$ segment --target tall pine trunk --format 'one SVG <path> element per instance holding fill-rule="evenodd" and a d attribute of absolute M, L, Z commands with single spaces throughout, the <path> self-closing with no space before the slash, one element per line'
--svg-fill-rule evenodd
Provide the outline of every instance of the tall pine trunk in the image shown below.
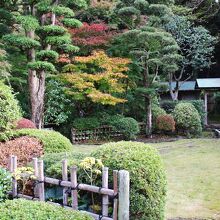
<path fill-rule="evenodd" d="M 145 100 L 145 106 L 147 107 L 145 107 L 147 115 L 146 116 L 146 134 L 147 136 L 151 136 L 152 132 L 152 102 L 150 97 L 146 97 Z"/>
<path fill-rule="evenodd" d="M 44 105 L 45 87 L 45 73 L 46 72 L 42 71 L 38 74 L 34 71 L 30 70 L 29 73 L 28 79 L 29 83 L 30 99 L 31 103 L 31 119 L 35 124 L 37 128 L 42 128 L 43 126 L 43 119 Z"/>

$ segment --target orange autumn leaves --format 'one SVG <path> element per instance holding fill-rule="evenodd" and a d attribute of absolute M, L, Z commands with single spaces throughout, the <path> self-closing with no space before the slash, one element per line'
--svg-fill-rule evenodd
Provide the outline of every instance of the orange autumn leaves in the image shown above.
<path fill-rule="evenodd" d="M 83 57 L 75 57 L 72 64 L 68 64 L 63 68 L 63 72 L 61 76 L 63 81 L 67 84 L 67 92 L 75 98 L 73 99 L 80 101 L 89 100 L 95 103 L 99 103 L 105 105 L 115 105 L 118 103 L 123 103 L 127 101 L 122 98 L 117 97 L 116 94 L 124 93 L 125 89 L 125 80 L 127 77 L 124 73 L 129 70 L 128 65 L 131 61 L 128 59 L 120 58 L 116 57 L 112 58 L 107 55 L 104 51 L 94 51 L 91 56 Z"/>

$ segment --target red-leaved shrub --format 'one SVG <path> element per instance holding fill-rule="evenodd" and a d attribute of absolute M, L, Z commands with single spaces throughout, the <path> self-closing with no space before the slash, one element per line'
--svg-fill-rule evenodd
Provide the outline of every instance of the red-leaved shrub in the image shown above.
<path fill-rule="evenodd" d="M 156 127 L 158 130 L 165 131 L 173 131 L 171 132 L 175 131 L 175 122 L 173 117 L 171 116 L 173 115 L 166 114 L 165 115 L 161 115 L 157 117 L 156 122 Z"/>
<path fill-rule="evenodd" d="M 17 121 L 16 129 L 31 128 L 36 129 L 36 127 L 34 123 L 30 120 L 23 118 Z"/>
<path fill-rule="evenodd" d="M 18 165 L 21 166 L 25 166 L 28 162 L 32 161 L 32 158 L 37 157 L 39 157 L 43 155 L 43 147 L 41 142 L 35 138 L 26 136 L 22 137 L 20 137 L 13 140 L 8 141 L 4 142 L 0 142 L 0 166 L 7 167 L 10 155 L 16 155 L 18 159 Z"/>

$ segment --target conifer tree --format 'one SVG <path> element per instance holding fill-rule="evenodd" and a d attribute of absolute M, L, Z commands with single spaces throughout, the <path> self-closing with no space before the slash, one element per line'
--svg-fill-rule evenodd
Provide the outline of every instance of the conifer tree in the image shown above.
<path fill-rule="evenodd" d="M 43 124 L 44 99 L 45 91 L 45 82 L 46 74 L 56 72 L 55 63 L 59 56 L 59 53 L 73 53 L 80 49 L 72 44 L 70 35 L 66 28 L 72 28 L 81 26 L 81 22 L 74 18 L 74 11 L 68 7 L 68 4 L 73 4 L 76 6 L 82 7 L 86 5 L 85 0 L 64 1 L 66 0 L 23 0 L 19 2 L 19 8 L 18 12 L 12 14 L 15 21 L 13 26 L 17 28 L 10 34 L 3 36 L 3 40 L 11 46 L 19 48 L 21 52 L 27 54 L 28 70 L 28 79 L 31 108 L 31 118 L 38 128 L 42 128 Z"/>
<path fill-rule="evenodd" d="M 160 86 L 161 79 L 166 77 L 168 73 L 178 71 L 178 61 L 182 59 L 182 58 L 178 53 L 179 48 L 175 40 L 172 35 L 161 29 L 146 26 L 142 28 L 129 31 L 116 38 L 112 46 L 111 51 L 114 55 L 118 56 L 122 56 L 126 57 L 130 55 L 133 60 L 139 67 L 133 74 L 135 74 L 140 78 L 137 82 L 137 87 L 136 92 L 140 94 L 138 95 L 143 97 L 145 103 L 146 121 L 146 134 L 147 136 L 151 135 L 152 131 L 152 102 L 153 98 L 157 95 L 158 90 Z"/>

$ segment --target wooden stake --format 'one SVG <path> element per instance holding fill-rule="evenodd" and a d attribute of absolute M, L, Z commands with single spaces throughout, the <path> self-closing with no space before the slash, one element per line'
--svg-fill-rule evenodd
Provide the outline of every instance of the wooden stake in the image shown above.
<path fill-rule="evenodd" d="M 67 161 L 65 158 L 62 162 L 62 180 L 64 181 L 68 181 L 68 168 Z M 67 205 L 68 203 L 68 195 L 67 191 L 68 189 L 69 188 L 65 187 L 63 189 L 63 205 Z"/>
<path fill-rule="evenodd" d="M 18 193 L 17 186 L 17 181 L 14 177 L 12 183 L 12 194 L 13 198 L 17 197 Z M 12 167 L 11 165 L 12 171 L 12 173 L 15 173 L 17 169 L 17 156 L 12 156 L 12 161 L 11 161 L 12 163 Z"/>
<path fill-rule="evenodd" d="M 72 187 L 71 191 L 72 205 L 72 206 L 74 210 L 78 210 L 78 192 L 76 188 L 77 188 L 77 168 L 78 167 L 74 166 L 70 168 L 71 182 Z"/>
<path fill-rule="evenodd" d="M 108 195 L 103 195 L 102 198 L 102 216 L 108 216 L 108 208 L 109 200 Z M 102 188 L 108 188 L 108 169 L 107 167 L 103 167 L 102 174 Z"/>
<path fill-rule="evenodd" d="M 120 170 L 119 173 L 119 205 L 118 220 L 129 220 L 129 187 L 130 183 L 129 176 L 129 172 L 124 170 Z"/>
<path fill-rule="evenodd" d="M 113 182 L 114 196 L 117 196 L 118 194 L 118 172 L 119 171 L 115 170 L 113 172 Z M 113 220 L 118 220 L 118 198 L 114 198 L 113 209 Z"/>
<path fill-rule="evenodd" d="M 39 160 L 38 163 L 38 182 L 39 180 L 38 184 L 38 188 L 39 200 L 41 201 L 45 201 L 45 197 L 44 184 L 44 169 L 43 160 Z"/>
<path fill-rule="evenodd" d="M 38 168 L 38 158 L 33 158 L 33 162 L 34 172 L 35 177 L 38 178 L 38 173 L 39 175 Z M 39 192 L 38 188 L 38 184 L 36 184 L 34 188 L 34 193 L 35 197 L 39 197 L 38 192 Z"/>

